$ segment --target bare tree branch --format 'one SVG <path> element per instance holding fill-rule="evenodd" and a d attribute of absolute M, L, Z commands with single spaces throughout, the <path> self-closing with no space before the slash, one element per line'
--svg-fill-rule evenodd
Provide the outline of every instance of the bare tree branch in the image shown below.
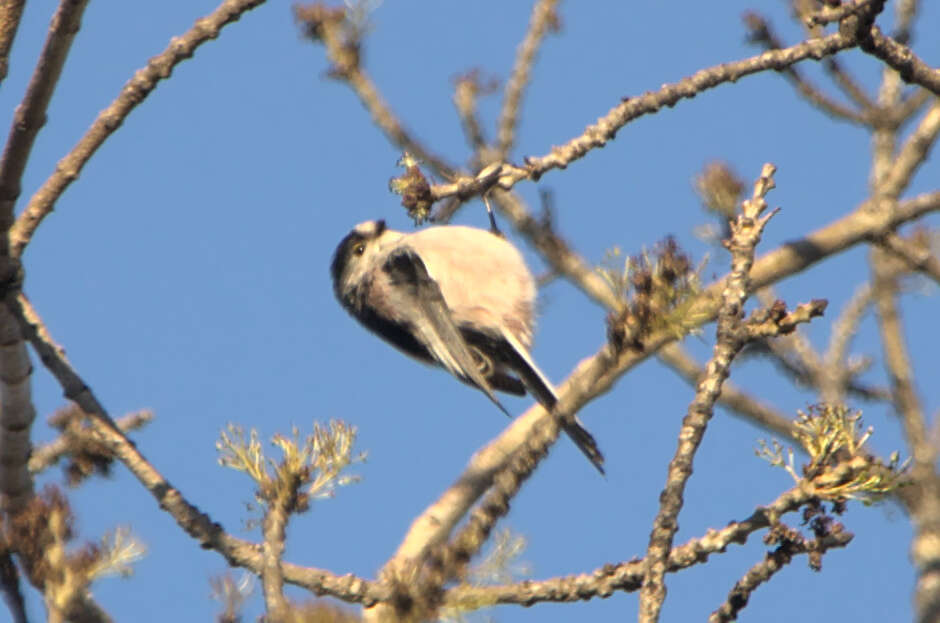
<path fill-rule="evenodd" d="M 480 84 L 481 80 L 478 71 L 471 71 L 455 80 L 455 91 L 453 99 L 467 142 L 472 151 L 477 154 L 481 153 L 487 149 L 487 143 L 477 113 L 477 97 L 484 86 Z"/>
<path fill-rule="evenodd" d="M 133 109 L 145 99 L 161 81 L 169 77 L 177 64 L 191 57 L 199 46 L 217 37 L 223 27 L 238 20 L 243 13 L 262 4 L 266 0 L 225 0 L 209 15 L 196 21 L 192 28 L 181 36 L 173 38 L 165 51 L 149 60 L 147 66 L 139 70 L 125 85 L 115 100 L 101 113 L 68 155 L 59 161 L 54 172 L 35 193 L 10 230 L 11 253 L 15 257 L 21 256 L 39 224 L 54 208 L 55 203 L 68 186 L 78 177 L 83 167 L 103 143 L 124 121 Z"/>
<path fill-rule="evenodd" d="M 835 59 L 829 58 L 827 65 L 842 87 L 847 87 L 852 93 L 853 98 L 862 109 L 861 111 L 854 110 L 831 98 L 809 81 L 797 67 L 791 65 L 782 71 L 799 94 L 804 97 L 807 101 L 835 119 L 843 120 L 862 125 L 867 125 L 875 108 L 854 82 L 843 72 Z M 744 17 L 745 22 L 750 31 L 749 40 L 759 44 L 768 50 L 777 50 L 785 47 L 764 17 L 754 12 L 747 12 Z"/>
<path fill-rule="evenodd" d="M 918 84 L 931 91 L 936 95 L 940 95 L 940 70 L 932 68 L 922 60 L 908 47 L 899 43 L 890 37 L 884 36 L 878 26 L 872 26 L 869 36 L 863 37 L 859 43 L 859 47 L 866 52 L 878 58 L 897 71 L 905 82 Z"/>
<path fill-rule="evenodd" d="M 913 466 L 910 472 L 910 493 L 902 498 L 914 525 L 911 553 L 917 575 L 914 601 L 918 621 L 925 623 L 935 620 L 940 610 L 940 554 L 934 544 L 940 541 L 940 481 L 935 468 L 937 452 L 927 430 L 927 424 L 913 384 L 913 377 L 897 307 L 899 263 L 882 248 L 873 245 L 869 257 L 873 278 L 873 292 L 885 363 L 891 383 L 893 401 L 912 455 Z M 917 167 L 922 163 L 938 131 L 935 105 L 928 112 L 901 148 L 896 150 L 897 132 L 893 127 L 876 127 L 872 161 L 871 194 L 875 201 L 870 208 L 873 213 L 891 215 L 899 208 L 891 201 L 877 201 L 883 197 L 894 198 L 905 188 Z M 879 101 L 883 107 L 898 106 L 901 99 L 901 79 L 907 79 L 902 72 L 887 67 L 883 70 Z M 893 43 L 882 37 L 877 29 L 872 27 L 870 40 L 862 42 L 863 50 L 872 53 L 879 40 L 887 45 Z"/>
<path fill-rule="evenodd" d="M 52 441 L 33 449 L 29 457 L 28 466 L 30 473 L 36 474 L 52 466 L 65 456 L 71 454 L 74 441 L 74 432 L 69 432 L 61 435 Z M 125 433 L 141 428 L 151 421 L 154 416 L 151 411 L 143 410 L 122 417 L 116 420 L 117 427 Z M 93 433 L 89 430 L 87 434 L 91 437 Z"/>
<path fill-rule="evenodd" d="M 74 38 L 78 31 L 82 15 L 88 0 L 62 0 L 52 20 L 47 38 L 24 97 L 16 111 L 0 163 L 0 231 L 7 232 L 12 225 L 14 205 L 21 192 L 21 179 L 35 139 L 46 120 L 46 112 Z M 0 240 L 0 256 L 8 255 L 8 241 L 5 235 Z"/>
<path fill-rule="evenodd" d="M 901 125 L 920 110 L 930 100 L 935 96 L 929 90 L 917 87 L 897 104 L 893 112 L 896 125 Z"/>
<path fill-rule="evenodd" d="M 830 6 L 824 5 L 815 12 L 805 17 L 805 21 L 810 25 L 824 25 L 833 22 L 839 21 L 851 15 L 857 14 L 864 10 L 868 10 L 877 0 L 852 0 L 837 6 Z"/>
<path fill-rule="evenodd" d="M 282 568 L 282 560 L 285 547 L 288 514 L 287 505 L 289 501 L 278 495 L 269 500 L 262 523 L 263 542 L 262 547 L 262 565 L 261 576 L 266 612 L 266 618 L 275 622 L 284 621 L 289 611 L 289 605 L 283 591 L 284 578 Z"/>
<path fill-rule="evenodd" d="M 592 265 L 588 264 L 578 253 L 571 249 L 567 242 L 556 233 L 549 222 L 536 220 L 516 193 L 497 191 L 492 192 L 492 197 L 502 213 L 509 219 L 514 229 L 526 237 L 548 263 L 554 271 L 568 278 L 592 299 L 608 309 L 617 309 L 620 304 L 617 299 Z"/>
<path fill-rule="evenodd" d="M 244 567 L 260 575 L 264 564 L 262 549 L 257 545 L 231 536 L 217 523 L 190 503 L 147 461 L 134 444 L 121 432 L 85 383 L 68 362 L 22 294 L 11 301 L 7 300 L 7 306 L 12 307 L 31 343 L 45 366 L 54 376 L 70 398 L 89 416 L 99 438 L 155 498 L 161 508 L 169 513 L 186 533 L 199 542 L 202 547 L 220 552 L 231 565 Z M 387 589 L 352 575 L 338 576 L 326 571 L 281 563 L 285 581 L 305 587 L 317 594 L 329 594 L 344 600 L 369 605 L 389 596 Z"/>
<path fill-rule="evenodd" d="M 792 439 L 791 419 L 772 407 L 765 404 L 728 381 L 724 381 L 717 402 L 729 409 L 731 414 L 736 415 L 758 426 L 785 438 Z M 692 386 L 697 386 L 705 374 L 705 369 L 701 366 L 676 342 L 665 346 L 658 351 L 658 358 L 675 371 Z"/>
<path fill-rule="evenodd" d="M 718 314 L 717 340 L 704 376 L 698 383 L 695 396 L 682 422 L 677 450 L 669 464 L 666 483 L 660 496 L 660 506 L 653 524 L 646 556 L 647 574 L 640 592 L 638 622 L 643 623 L 654 623 L 658 621 L 666 593 L 664 578 L 669 551 L 678 528 L 678 515 L 683 505 L 683 496 L 686 483 L 691 475 L 694 456 L 702 440 L 715 403 L 730 372 L 731 362 L 749 338 L 742 330 L 743 308 L 749 292 L 749 274 L 754 261 L 754 252 L 766 224 L 776 211 L 765 212 L 767 208 L 766 195 L 774 186 L 775 166 L 765 163 L 750 199 L 744 201 L 739 215 L 729 223 L 732 235 L 725 245 L 732 253 L 732 269 L 723 289 Z"/>
<path fill-rule="evenodd" d="M 633 119 L 656 112 L 665 107 L 674 105 L 680 100 L 694 97 L 704 91 L 728 82 L 733 82 L 745 76 L 771 69 L 780 70 L 807 59 L 820 59 L 856 45 L 855 38 L 836 33 L 823 38 L 810 40 L 784 49 L 766 52 L 744 60 L 727 63 L 699 71 L 689 77 L 638 97 L 628 98 L 586 129 L 584 133 L 562 145 L 554 147 L 546 156 L 525 158 L 525 167 L 519 167 L 506 163 L 502 164 L 497 174 L 487 170 L 485 178 L 482 171 L 477 177 L 459 177 L 453 182 L 431 186 L 431 194 L 434 201 L 453 196 L 465 199 L 476 194 L 482 194 L 494 186 L 507 190 L 523 179 L 537 180 L 545 173 L 554 169 L 563 169 L 595 148 L 602 147 L 616 136 L 617 131 Z"/>
<path fill-rule="evenodd" d="M 879 184 L 879 192 L 884 196 L 895 198 L 901 195 L 908 186 L 916 171 L 925 161 L 930 150 L 940 133 L 940 101 L 937 101 L 927 112 L 917 127 L 906 140 L 901 148 L 895 155 L 894 163 Z"/>
<path fill-rule="evenodd" d="M 926 245 L 919 245 L 903 239 L 896 234 L 891 233 L 878 240 L 879 245 L 894 256 L 900 259 L 911 269 L 922 273 L 940 284 L 940 260 L 930 250 Z"/>
<path fill-rule="evenodd" d="M 530 73 L 540 46 L 547 31 L 557 26 L 556 8 L 558 4 L 557 0 L 537 0 L 533 8 L 532 15 L 526 35 L 518 50 L 511 76 L 506 85 L 502 107 L 499 120 L 495 161 L 501 161 L 506 159 L 513 146 L 522 97 L 530 78 Z"/>
<path fill-rule="evenodd" d="M 10 51 L 17 32 L 25 4 L 25 0 L 9 0 L 0 4 L 0 84 L 4 80 L 8 72 Z"/>
<path fill-rule="evenodd" d="M 518 604 L 528 606 L 543 602 L 569 602 L 610 597 L 615 591 L 633 592 L 639 590 L 646 575 L 648 564 L 643 558 L 613 565 L 606 565 L 588 573 L 544 580 L 527 580 L 520 583 L 488 587 L 458 586 L 446 592 L 445 604 L 458 607 L 462 602 L 496 604 Z M 730 523 L 719 530 L 710 530 L 703 536 L 671 549 L 668 558 L 666 572 L 673 573 L 692 566 L 706 563 L 711 555 L 724 552 L 731 544 L 744 544 L 752 533 L 772 525 L 784 515 L 797 510 L 812 500 L 812 494 L 805 489 L 795 487 L 781 495 L 769 505 L 756 509 L 746 520 Z"/>
<path fill-rule="evenodd" d="M 824 364 L 820 370 L 820 392 L 822 402 L 835 405 L 845 403 L 844 397 L 852 381 L 852 374 L 848 367 L 847 357 L 849 345 L 857 330 L 864 314 L 872 302 L 872 291 L 870 285 L 866 284 L 857 289 L 832 325 L 829 345 L 824 357 Z"/>
<path fill-rule="evenodd" d="M 4 305 L 0 304 L 0 458 L 0 506 L 4 511 L 15 512 L 23 508 L 33 494 L 33 480 L 27 469 L 27 462 L 31 452 L 30 436 L 31 426 L 36 414 L 32 401 L 31 382 L 32 365 L 16 319 Z"/>
<path fill-rule="evenodd" d="M 434 153 L 406 130 L 396 114 L 391 109 L 371 79 L 361 67 L 359 32 L 355 26 L 348 23 L 344 9 L 329 10 L 318 4 L 305 6 L 297 5 L 294 9 L 296 18 L 303 23 L 310 39 L 322 41 L 329 59 L 333 64 L 331 76 L 344 81 L 350 86 L 372 118 L 373 122 L 380 128 L 390 141 L 432 168 L 439 176 L 449 179 L 456 175 L 453 167 L 441 156 Z"/>
<path fill-rule="evenodd" d="M 913 374 L 896 303 L 898 288 L 896 281 L 897 277 L 881 251 L 873 248 L 872 259 L 874 275 L 874 294 L 885 361 L 891 382 L 896 410 L 901 419 L 916 468 L 933 473 L 938 452 L 928 434 L 923 410 L 913 384 Z"/>
<path fill-rule="evenodd" d="M 911 27 L 918 11 L 919 0 L 897 0 L 895 10 L 895 30 L 892 37 L 899 42 L 906 45 L 910 43 L 911 35 Z"/>
<path fill-rule="evenodd" d="M 797 541 L 787 541 L 765 555 L 765 559 L 751 567 L 748 571 L 735 585 L 730 592 L 727 599 L 709 618 L 709 623 L 726 623 L 737 620 L 739 613 L 747 603 L 751 594 L 762 584 L 766 583 L 798 554 L 807 554 L 819 556 L 829 549 L 845 547 L 853 538 L 852 534 L 840 531 L 808 541 L 801 539 Z"/>

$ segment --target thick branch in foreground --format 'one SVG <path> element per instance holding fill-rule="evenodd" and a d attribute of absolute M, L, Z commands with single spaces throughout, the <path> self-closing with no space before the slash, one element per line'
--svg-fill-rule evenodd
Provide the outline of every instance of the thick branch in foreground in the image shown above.
<path fill-rule="evenodd" d="M 0 507 L 5 511 L 16 511 L 24 507 L 33 494 L 33 480 L 27 468 L 31 450 L 30 436 L 31 426 L 36 414 L 32 401 L 31 386 L 32 365 L 16 319 L 6 307 L 0 304 Z"/>
<path fill-rule="evenodd" d="M 392 589 L 392 598 L 366 611 L 366 619 L 373 621 L 400 620 L 432 620 L 439 617 L 444 598 L 444 587 L 447 582 L 465 576 L 468 563 L 484 544 L 496 522 L 508 513 L 510 502 L 558 438 L 561 429 L 555 416 L 543 419 L 544 426 L 535 429 L 534 434 L 525 441 L 523 448 L 510 458 L 503 454 L 504 467 L 496 469 L 493 485 L 486 497 L 472 512 L 466 524 L 449 544 L 428 543 L 426 534 L 415 530 L 417 520 L 412 527 L 412 542 L 405 542 L 379 573 L 383 583 Z M 486 461 L 496 458 L 484 448 L 473 460 L 484 471 Z M 419 520 L 428 518 L 426 513 Z"/>
<path fill-rule="evenodd" d="M 217 37 L 224 26 L 238 20 L 244 12 L 262 4 L 266 0 L 225 0 L 209 15 L 196 21 L 192 28 L 181 36 L 173 38 L 165 51 L 149 60 L 147 66 L 137 71 L 123 88 L 115 100 L 99 114 L 95 121 L 76 145 L 57 165 L 53 173 L 34 194 L 10 231 L 11 254 L 15 257 L 21 256 L 39 224 L 54 208 L 55 203 L 68 186 L 78 177 L 83 167 L 103 143 L 124 121 L 133 109 L 145 99 L 161 81 L 169 77 L 177 64 L 190 57 L 200 45 Z"/>

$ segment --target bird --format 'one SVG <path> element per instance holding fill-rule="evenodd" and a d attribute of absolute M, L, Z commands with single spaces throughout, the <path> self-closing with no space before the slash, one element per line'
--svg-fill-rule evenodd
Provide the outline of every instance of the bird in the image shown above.
<path fill-rule="evenodd" d="M 369 220 L 357 225 L 338 243 L 330 267 L 334 293 L 339 302 L 360 324 L 410 357 L 443 368 L 459 380 L 481 391 L 505 413 L 510 415 L 494 393 L 498 391 L 521 396 L 527 392 L 550 413 L 558 401 L 554 387 L 532 359 L 529 350 L 533 337 L 536 289 L 534 279 L 518 250 L 497 232 L 461 225 L 435 225 L 408 234 L 388 228 L 384 220 Z M 602 475 L 604 458 L 595 440 L 576 417 L 560 423 L 567 434 Z"/>

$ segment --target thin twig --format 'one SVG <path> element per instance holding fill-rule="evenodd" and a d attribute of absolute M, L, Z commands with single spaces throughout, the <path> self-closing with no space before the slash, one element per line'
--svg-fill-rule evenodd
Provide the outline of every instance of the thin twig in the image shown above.
<path fill-rule="evenodd" d="M 824 5 L 814 12 L 805 17 L 804 19 L 808 25 L 824 25 L 832 22 L 839 21 L 851 15 L 857 14 L 864 10 L 868 10 L 873 3 L 873 0 L 851 0 L 851 1 L 835 6 Z"/>
<path fill-rule="evenodd" d="M 117 426 L 100 404 L 89 388 L 74 370 L 65 356 L 64 350 L 53 340 L 47 328 L 24 293 L 9 293 L 4 303 L 19 323 L 21 331 L 37 353 L 45 366 L 49 369 L 61 384 L 65 397 L 79 405 L 84 412 L 118 432 Z"/>
<path fill-rule="evenodd" d="M 836 33 L 822 38 L 809 40 L 784 49 L 766 52 L 748 59 L 727 63 L 699 71 L 687 78 L 634 98 L 626 98 L 595 123 L 587 127 L 584 133 L 562 145 L 552 148 L 551 152 L 543 156 L 526 158 L 522 168 L 504 162 L 496 174 L 488 170 L 475 177 L 457 177 L 454 182 L 434 185 L 430 190 L 434 201 L 453 196 L 465 199 L 488 191 L 495 186 L 507 190 L 523 179 L 537 180 L 552 169 L 562 169 L 594 149 L 602 147 L 615 137 L 620 128 L 636 118 L 673 106 L 682 99 L 693 98 L 704 91 L 749 75 L 769 70 L 781 70 L 803 60 L 820 59 L 856 45 L 855 38 Z"/>
<path fill-rule="evenodd" d="M 811 540 L 787 541 L 765 555 L 764 560 L 752 566 L 730 591 L 727 599 L 708 619 L 709 623 L 726 623 L 736 621 L 741 610 L 747 605 L 750 596 L 761 584 L 765 584 L 779 571 L 790 562 L 795 555 L 804 554 L 819 556 L 829 549 L 845 547 L 854 538 L 851 533 L 841 531 Z"/>
<path fill-rule="evenodd" d="M 517 604 L 528 606 L 542 602 L 569 602 L 610 597 L 615 591 L 632 592 L 639 590 L 643 582 L 648 565 L 646 560 L 638 559 L 613 565 L 608 564 L 588 573 L 537 581 L 527 580 L 519 583 L 488 587 L 461 585 L 446 592 L 446 604 L 459 607 L 460 603 Z M 670 550 L 666 568 L 667 573 L 674 573 L 698 564 L 705 564 L 711 555 L 724 552 L 732 544 L 745 544 L 751 534 L 772 525 L 784 515 L 796 511 L 813 499 L 812 493 L 801 487 L 794 487 L 781 495 L 769 505 L 757 508 L 746 520 L 730 523 L 719 530 L 710 529 L 704 536 L 692 539 Z"/>
<path fill-rule="evenodd" d="M 490 194 L 494 202 L 500 209 L 501 213 L 508 218 L 514 229 L 526 237 L 548 263 L 555 272 L 568 278 L 592 299 L 608 309 L 617 309 L 620 304 L 617 298 L 593 266 L 588 263 L 576 252 L 554 230 L 549 222 L 536 219 L 516 193 L 496 191 Z"/>
<path fill-rule="evenodd" d="M 850 108 L 826 95 L 820 88 L 810 82 L 796 66 L 789 66 L 782 72 L 789 80 L 798 93 L 813 105 L 832 117 L 839 120 L 843 120 L 862 125 L 868 125 L 874 108 L 869 101 L 867 106 L 861 105 L 861 112 Z M 754 12 L 747 12 L 744 17 L 745 22 L 750 30 L 749 40 L 759 44 L 768 50 L 778 50 L 785 47 L 780 39 L 771 28 L 769 22 L 762 16 Z M 835 60 L 830 58 L 828 63 L 835 64 L 832 71 L 837 72 L 838 67 Z"/>
<path fill-rule="evenodd" d="M 918 169 L 926 160 L 929 151 L 940 134 L 940 101 L 937 101 L 927 112 L 895 155 L 893 164 L 879 183 L 879 193 L 883 196 L 894 198 L 899 197 L 909 185 L 911 180 Z"/>
<path fill-rule="evenodd" d="M 29 472 L 35 475 L 57 463 L 62 458 L 70 454 L 74 441 L 75 432 L 69 431 L 52 441 L 33 449 L 28 462 Z M 141 428 L 151 421 L 155 415 L 150 411 L 144 410 L 126 415 L 116 420 L 117 427 L 125 433 Z M 89 436 L 93 434 L 90 430 L 86 432 Z"/>
<path fill-rule="evenodd" d="M 101 112 L 85 134 L 67 155 L 58 162 L 55 170 L 31 198 L 25 209 L 18 217 L 10 232 L 11 253 L 15 257 L 21 256 L 39 224 L 54 208 L 56 202 L 65 190 L 79 175 L 83 167 L 103 143 L 124 121 L 133 109 L 145 99 L 161 81 L 169 77 L 177 64 L 191 57 L 199 46 L 217 37 L 223 27 L 238 20 L 244 12 L 263 4 L 265 0 L 225 0 L 209 15 L 196 21 L 192 28 L 181 36 L 173 38 L 165 51 L 149 60 L 147 66 L 137 71 L 125 85 L 115 100 Z"/>
<path fill-rule="evenodd" d="M 505 160 L 512 148 L 515 139 L 522 97 L 530 79 L 530 73 L 540 46 L 547 31 L 557 24 L 556 8 L 559 0 L 537 0 L 534 6 L 526 35 L 518 50 L 511 76 L 506 85 L 502 107 L 499 119 L 495 161 Z"/>
<path fill-rule="evenodd" d="M 376 124 L 391 142 L 429 166 L 439 176 L 450 180 L 455 174 L 454 169 L 442 156 L 432 153 L 429 148 L 407 131 L 398 117 L 391 109 L 372 80 L 361 67 L 359 50 L 360 40 L 347 36 L 349 26 L 345 12 L 324 10 L 315 4 L 308 7 L 299 5 L 295 7 L 295 17 L 304 23 L 311 38 L 322 42 L 333 67 L 330 73 L 331 77 L 345 81 L 357 96 Z"/>
<path fill-rule="evenodd" d="M 859 47 L 866 52 L 878 58 L 898 72 L 902 79 L 907 83 L 918 84 L 931 91 L 936 95 L 940 95 L 940 69 L 935 69 L 931 67 L 921 59 L 908 47 L 883 34 L 877 26 L 873 26 L 868 36 L 863 38 L 859 43 Z"/>
<path fill-rule="evenodd" d="M 683 496 L 686 484 L 691 475 L 694 456 L 701 442 L 723 384 L 730 372 L 730 365 L 747 340 L 746 334 L 742 331 L 743 307 L 749 292 L 749 274 L 754 261 L 754 251 L 766 224 L 776 211 L 765 213 L 767 208 L 765 196 L 774 186 L 774 165 L 766 164 L 762 169 L 751 198 L 743 202 L 740 215 L 729 223 L 732 235 L 725 245 L 732 253 L 732 269 L 723 289 L 718 314 L 717 338 L 712 357 L 706 367 L 706 374 L 698 383 L 695 396 L 682 422 L 677 449 L 669 465 L 665 486 L 660 496 L 659 510 L 654 520 L 646 556 L 648 566 L 646 577 L 640 592 L 638 622 L 643 623 L 654 623 L 658 620 L 666 594 L 664 579 L 669 551 L 678 528 L 678 515 L 683 505 Z"/>
<path fill-rule="evenodd" d="M 880 112 L 873 98 L 869 95 L 856 78 L 849 74 L 837 57 L 832 56 L 823 61 L 824 68 L 833 80 L 836 86 L 842 90 L 844 94 L 869 116 L 869 120 L 873 120 Z M 813 13 L 806 13 L 806 6 L 815 6 L 815 3 L 805 3 L 796 1 L 791 4 L 804 25 L 807 34 L 811 37 L 823 36 L 824 32 L 823 27 L 805 19 Z"/>
<path fill-rule="evenodd" d="M 475 154 L 482 154 L 487 148 L 487 143 L 477 113 L 477 98 L 483 85 L 480 84 L 481 79 L 478 71 L 471 71 L 465 75 L 458 77 L 455 82 L 455 90 L 453 100 L 456 109 L 468 144 Z"/>
<path fill-rule="evenodd" d="M 812 379 L 811 384 L 819 386 L 818 378 L 822 373 L 823 363 L 822 358 L 803 331 L 798 330 L 788 335 L 781 336 L 777 339 L 764 342 L 764 346 L 783 364 L 793 365 L 790 358 L 795 362 L 795 368 L 806 372 Z M 762 304 L 767 307 L 771 306 L 778 298 L 773 288 L 763 288 L 755 294 Z"/>
<path fill-rule="evenodd" d="M 836 57 L 828 57 L 823 64 L 824 68 L 832 78 L 835 84 L 853 101 L 860 107 L 871 115 L 877 114 L 877 107 L 875 103 L 856 78 L 852 76 L 849 72 Z"/>
<path fill-rule="evenodd" d="M 829 345 L 824 357 L 824 364 L 819 374 L 821 401 L 832 405 L 844 403 L 844 396 L 852 379 L 847 360 L 849 346 L 865 313 L 872 301 L 872 288 L 867 284 L 863 284 L 854 293 L 832 325 Z"/>
<path fill-rule="evenodd" d="M 911 37 L 911 27 L 917 14 L 918 8 L 919 0 L 899 0 L 895 4 L 895 29 L 891 36 L 901 44 L 909 45 Z"/>
<path fill-rule="evenodd" d="M 21 180 L 36 137 L 46 120 L 46 112 L 74 38 L 78 31 L 83 13 L 88 0 L 62 0 L 51 22 L 49 32 L 23 99 L 16 110 L 0 163 L 0 231 L 7 232 L 13 222 L 14 205 L 21 192 Z M 5 235 L 0 240 L 0 255 L 7 256 L 9 242 Z"/>
<path fill-rule="evenodd" d="M 884 251 L 873 247 L 871 257 L 874 276 L 874 291 L 885 364 L 892 386 L 896 411 L 900 419 L 913 459 L 913 466 L 910 471 L 912 495 L 905 500 L 915 529 L 910 549 L 917 576 L 915 599 L 918 621 L 926 623 L 935 619 L 940 607 L 938 556 L 936 544 L 940 538 L 940 527 L 937 522 L 940 512 L 940 484 L 935 470 L 937 450 L 928 431 L 924 413 L 914 387 L 913 375 L 897 307 L 897 275 Z"/>
<path fill-rule="evenodd" d="M 761 343 L 752 343 L 744 353 L 749 353 L 753 351 L 768 354 L 775 365 L 799 386 L 812 388 L 820 392 L 819 375 L 811 372 L 796 361 L 791 359 L 786 351 L 778 348 L 780 339 Z M 868 385 L 853 378 L 847 382 L 846 391 L 852 395 L 866 401 L 876 401 L 885 402 L 891 400 L 890 391 L 884 387 Z"/>
<path fill-rule="evenodd" d="M 857 331 L 862 318 L 872 301 L 872 290 L 870 285 L 866 283 L 857 288 L 839 315 L 833 323 L 828 347 L 824 358 L 827 365 L 843 365 L 848 354 L 848 349 L 851 339 Z"/>
<path fill-rule="evenodd" d="M 8 0 L 0 4 L 0 84 L 4 80 L 8 72 L 10 51 L 18 29 L 25 4 L 25 0 Z"/>
<path fill-rule="evenodd" d="M 898 292 L 897 275 L 881 250 L 872 249 L 872 260 L 874 279 L 874 295 L 885 362 L 891 383 L 896 410 L 902 421 L 915 465 L 932 473 L 938 452 L 932 443 L 926 427 L 923 410 L 913 384 L 914 378 L 896 302 Z"/>
<path fill-rule="evenodd" d="M 916 245 L 899 237 L 897 234 L 891 233 L 879 239 L 878 244 L 893 255 L 905 262 L 909 268 L 922 273 L 940 284 L 940 261 L 926 246 Z"/>
<path fill-rule="evenodd" d="M 899 126 L 901 125 L 920 110 L 930 100 L 935 96 L 930 91 L 916 86 L 907 96 L 903 98 L 891 112 L 894 118 L 894 123 Z"/>
<path fill-rule="evenodd" d="M 790 419 L 774 408 L 765 404 L 737 387 L 729 381 L 725 381 L 717 402 L 729 409 L 730 413 L 738 416 L 769 431 L 786 438 L 793 439 L 792 423 Z M 700 366 L 677 342 L 666 346 L 659 350 L 658 358 L 676 372 L 692 386 L 698 385 L 705 373 L 705 368 Z"/>

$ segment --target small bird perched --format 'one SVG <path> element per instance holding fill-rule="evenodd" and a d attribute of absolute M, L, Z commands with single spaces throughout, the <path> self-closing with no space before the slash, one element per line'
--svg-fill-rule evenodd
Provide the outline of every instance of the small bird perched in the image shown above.
<path fill-rule="evenodd" d="M 439 365 L 465 383 L 481 390 L 508 415 L 493 390 L 519 395 L 528 392 L 550 413 L 558 400 L 552 385 L 535 364 L 528 351 L 532 341 L 536 290 L 534 280 L 519 251 L 503 238 L 489 231 L 463 226 L 433 226 L 411 234 L 388 229 L 383 220 L 361 222 L 339 243 L 330 266 L 334 292 L 341 305 L 363 325 L 408 355 L 426 363 Z M 562 424 L 565 432 L 603 475 L 603 457 L 592 435 L 576 420 Z"/>

